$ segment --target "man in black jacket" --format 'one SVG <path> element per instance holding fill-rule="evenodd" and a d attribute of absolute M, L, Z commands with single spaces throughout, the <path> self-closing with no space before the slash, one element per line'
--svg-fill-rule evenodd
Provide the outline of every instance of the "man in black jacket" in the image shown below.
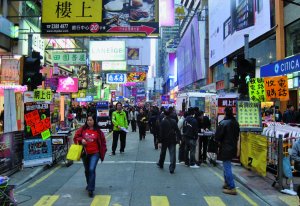
<path fill-rule="evenodd" d="M 198 168 L 200 167 L 196 165 L 195 155 L 197 139 L 198 139 L 198 125 L 197 120 L 193 117 L 194 113 L 194 109 L 193 108 L 189 108 L 187 113 L 187 117 L 185 119 L 183 123 L 183 135 L 185 143 L 185 165 L 190 167 L 191 168 Z"/>
<path fill-rule="evenodd" d="M 232 107 L 226 107 L 225 110 L 225 115 L 224 119 L 220 122 L 217 128 L 215 136 L 216 140 L 216 141 L 220 143 L 219 154 L 219 158 L 223 161 L 224 179 L 225 183 L 223 186 L 223 193 L 234 195 L 238 195 L 237 194 L 233 177 L 231 165 L 231 160 L 238 155 L 238 153 L 237 155 L 238 149 L 237 144 L 239 139 L 240 131 L 239 123 L 238 123 L 233 115 L 233 112 Z"/>
<path fill-rule="evenodd" d="M 205 131 L 209 131 L 211 128 L 211 123 L 208 117 L 206 116 L 204 116 L 204 112 L 203 111 L 199 111 L 199 113 L 197 117 L 196 118 L 198 122 L 198 133 L 200 133 L 203 135 L 199 136 L 199 157 L 198 155 L 199 164 L 204 163 L 206 163 L 207 155 L 207 149 L 209 136 L 205 135 L 204 133 Z"/>
<path fill-rule="evenodd" d="M 173 174 L 176 166 L 176 150 L 177 138 L 181 140 L 181 136 L 180 131 L 175 120 L 170 117 L 170 112 L 165 110 L 164 114 L 165 116 L 162 120 L 160 124 L 159 134 L 158 139 L 158 147 L 161 148 L 160 157 L 157 166 L 162 169 L 164 164 L 167 149 L 169 150 L 170 162 L 169 170 L 171 174 Z"/>

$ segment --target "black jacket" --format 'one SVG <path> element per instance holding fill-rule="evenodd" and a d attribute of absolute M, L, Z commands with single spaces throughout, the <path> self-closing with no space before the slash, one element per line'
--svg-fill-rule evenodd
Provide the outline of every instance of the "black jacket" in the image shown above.
<path fill-rule="evenodd" d="M 184 121 L 183 124 L 183 135 L 185 138 L 192 139 L 197 139 L 198 137 L 198 124 L 196 118 L 195 118 L 192 116 L 187 116 Z"/>
<path fill-rule="evenodd" d="M 169 117 L 164 117 L 160 124 L 159 133 L 158 142 L 164 144 L 175 144 L 179 142 L 177 141 L 181 139 L 181 137 L 180 131 L 175 120 Z"/>
<path fill-rule="evenodd" d="M 240 132 L 240 128 L 238 123 L 235 118 L 227 118 L 225 117 L 219 124 L 216 131 L 215 138 L 220 144 L 219 154 L 219 158 L 222 160 L 232 160 L 232 158 L 236 157 L 237 151 L 237 144 Z"/>

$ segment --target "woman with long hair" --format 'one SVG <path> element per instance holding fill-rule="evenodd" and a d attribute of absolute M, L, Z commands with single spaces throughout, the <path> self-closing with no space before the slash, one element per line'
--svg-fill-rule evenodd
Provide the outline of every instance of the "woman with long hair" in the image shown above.
<path fill-rule="evenodd" d="M 96 176 L 96 169 L 99 159 L 104 160 L 105 154 L 107 150 L 106 145 L 106 140 L 104 135 L 99 126 L 97 125 L 96 116 L 91 114 L 88 114 L 85 124 L 80 128 L 76 131 L 74 138 L 74 143 L 83 145 L 82 159 L 85 169 L 85 175 L 87 184 L 86 189 L 90 197 L 94 197 L 95 184 Z"/>

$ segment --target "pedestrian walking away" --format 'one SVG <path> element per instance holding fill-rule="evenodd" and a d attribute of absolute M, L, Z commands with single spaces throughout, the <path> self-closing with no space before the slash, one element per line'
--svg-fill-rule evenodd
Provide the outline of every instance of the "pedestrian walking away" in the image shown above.
<path fill-rule="evenodd" d="M 170 112 L 169 111 L 165 111 L 164 113 L 165 117 L 163 119 L 160 124 L 160 128 L 159 129 L 160 133 L 158 137 L 158 143 L 159 141 L 158 147 L 161 148 L 160 157 L 157 166 L 162 169 L 163 168 L 166 154 L 166 150 L 168 149 L 170 158 L 170 163 L 169 170 L 171 174 L 173 174 L 175 170 L 176 164 L 176 145 L 179 139 L 180 140 L 181 140 L 181 136 L 180 131 L 178 128 L 176 121 L 169 116 Z"/>
<path fill-rule="evenodd" d="M 144 109 L 141 108 L 139 114 L 137 116 L 137 121 L 139 129 L 139 138 L 140 140 L 145 139 L 146 133 L 146 128 L 148 123 L 148 119 L 146 114 L 144 110 Z"/>
<path fill-rule="evenodd" d="M 127 131 L 128 127 L 128 123 L 127 119 L 126 114 L 122 109 L 122 103 L 120 102 L 119 101 L 116 105 L 117 110 L 112 113 L 113 131 L 113 136 L 112 151 L 111 155 L 115 155 L 116 148 L 117 148 L 118 142 L 119 136 L 120 138 L 120 153 L 124 153 L 126 145 L 126 133 L 125 128 Z"/>
<path fill-rule="evenodd" d="M 83 145 L 84 149 L 83 148 L 82 159 L 85 170 L 86 183 L 87 183 L 86 189 L 90 197 L 93 197 L 94 195 L 96 176 L 96 169 L 99 159 L 103 161 L 107 150 L 105 137 L 103 133 L 97 124 L 95 115 L 88 115 L 87 119 L 85 123 L 81 128 L 76 131 L 74 138 L 74 143 Z"/>
<path fill-rule="evenodd" d="M 225 115 L 224 119 L 220 122 L 217 128 L 215 136 L 217 143 L 218 141 L 220 146 L 219 151 L 219 157 L 223 162 L 224 182 L 223 189 L 223 193 L 234 195 L 236 195 L 237 194 L 235 186 L 233 174 L 232 172 L 231 161 L 234 157 L 239 156 L 238 151 L 238 145 L 240 134 L 240 129 L 239 124 L 233 115 L 233 112 L 232 107 L 226 107 L 224 111 L 225 111 Z"/>

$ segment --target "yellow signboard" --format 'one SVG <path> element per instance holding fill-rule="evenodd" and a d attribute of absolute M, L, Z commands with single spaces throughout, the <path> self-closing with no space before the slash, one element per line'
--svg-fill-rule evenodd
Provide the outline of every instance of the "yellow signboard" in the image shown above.
<path fill-rule="evenodd" d="M 241 153 L 240 160 L 243 166 L 254 171 L 255 171 L 262 176 L 266 176 L 267 158 L 267 151 L 268 145 L 267 138 L 261 135 L 260 135 L 253 133 L 247 133 L 243 132 L 241 135 Z"/>
<path fill-rule="evenodd" d="M 238 121 L 240 125 L 240 127 L 242 131 L 252 130 L 261 130 L 262 125 L 260 111 L 260 104 L 247 101 L 238 101 L 237 103 L 237 107 Z"/>
<path fill-rule="evenodd" d="M 249 89 L 249 94 L 251 103 L 252 102 L 265 102 L 266 100 L 265 90 L 264 85 L 264 79 L 262 78 L 252 78 L 249 83 L 248 85 Z"/>
<path fill-rule="evenodd" d="M 52 0 L 43 0 L 42 19 L 43 23 L 67 23 L 90 22 L 101 22 L 102 18 L 102 0 L 70 0 L 66 1 Z M 60 25 L 60 29 L 64 29 L 63 25 Z"/>
<path fill-rule="evenodd" d="M 34 92 L 34 101 L 52 101 L 52 93 L 51 89 L 35 89 Z"/>

